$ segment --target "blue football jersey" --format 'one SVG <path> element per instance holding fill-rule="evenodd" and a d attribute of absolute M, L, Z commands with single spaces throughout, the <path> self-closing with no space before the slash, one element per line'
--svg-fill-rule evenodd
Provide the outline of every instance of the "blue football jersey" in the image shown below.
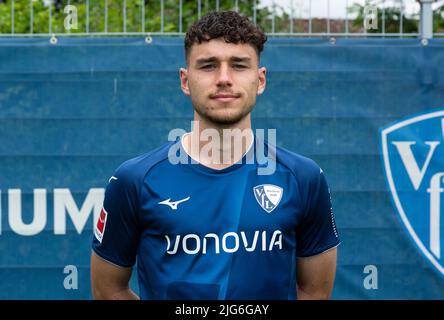
<path fill-rule="evenodd" d="M 131 267 L 137 262 L 138 279 L 141 299 L 296 299 L 296 258 L 317 255 L 339 245 L 339 239 L 332 210 L 329 189 L 323 172 L 315 162 L 307 158 L 278 147 L 270 147 L 265 141 L 264 154 L 270 149 L 274 149 L 275 171 L 268 175 L 258 174 L 258 169 L 265 165 L 257 159 L 258 143 L 254 143 L 240 162 L 220 170 L 210 168 L 195 162 L 187 155 L 187 163 L 175 163 L 170 160 L 171 151 L 184 152 L 181 138 L 142 156 L 126 161 L 116 170 L 106 189 L 103 208 L 94 231 L 93 248 L 97 255 L 118 266 Z"/>

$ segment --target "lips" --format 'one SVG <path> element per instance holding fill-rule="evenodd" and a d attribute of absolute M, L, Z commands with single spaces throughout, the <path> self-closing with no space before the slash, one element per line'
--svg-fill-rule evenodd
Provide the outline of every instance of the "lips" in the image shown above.
<path fill-rule="evenodd" d="M 211 99 L 223 102 L 229 102 L 234 100 L 240 97 L 237 95 L 232 94 L 228 93 L 219 93 L 212 96 L 211 95 Z"/>

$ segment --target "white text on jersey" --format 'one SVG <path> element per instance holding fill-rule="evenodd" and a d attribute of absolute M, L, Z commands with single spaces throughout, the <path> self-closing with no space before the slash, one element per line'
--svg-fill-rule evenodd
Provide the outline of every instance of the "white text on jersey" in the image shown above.
<path fill-rule="evenodd" d="M 208 233 L 202 238 L 196 234 L 188 234 L 184 236 L 176 235 L 174 240 L 174 244 L 172 246 L 170 236 L 165 235 L 167 242 L 167 253 L 173 255 L 178 252 L 180 243 L 184 253 L 192 255 L 200 253 L 205 254 L 210 250 L 218 255 L 222 251 L 228 253 L 232 253 L 236 252 L 240 249 L 244 249 L 248 252 L 252 252 L 256 250 L 271 251 L 277 246 L 280 251 L 282 248 L 282 232 L 279 230 L 275 230 L 269 240 L 267 236 L 267 231 L 254 231 L 254 235 L 248 238 L 245 232 L 241 230 L 240 235 L 235 232 L 229 232 L 225 234 L 220 238 L 216 233 Z M 261 239 L 261 243 L 258 249 L 258 239 L 260 234 Z M 231 241 L 227 240 L 231 238 Z"/>

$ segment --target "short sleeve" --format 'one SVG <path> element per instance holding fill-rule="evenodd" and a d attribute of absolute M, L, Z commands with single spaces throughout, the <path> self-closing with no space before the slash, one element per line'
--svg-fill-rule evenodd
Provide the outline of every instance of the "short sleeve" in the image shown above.
<path fill-rule="evenodd" d="M 297 243 L 297 257 L 307 257 L 319 254 L 340 244 L 340 241 L 337 230 L 331 202 L 330 191 L 324 174 L 320 168 L 317 175 L 309 182 L 306 203 L 307 203 L 306 210 L 302 220 L 299 224 L 296 231 Z"/>
<path fill-rule="evenodd" d="M 110 180 L 105 192 L 105 196 L 102 210 L 94 229 L 94 236 L 92 246 L 97 255 L 110 262 L 119 266 L 126 267 L 131 267 L 135 264 L 140 236 L 140 231 L 138 215 L 138 191 L 137 184 L 124 169 L 118 170 Z"/>

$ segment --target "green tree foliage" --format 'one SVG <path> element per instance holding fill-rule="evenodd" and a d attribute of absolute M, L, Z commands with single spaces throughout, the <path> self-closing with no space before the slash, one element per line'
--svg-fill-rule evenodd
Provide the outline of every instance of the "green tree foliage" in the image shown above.
<path fill-rule="evenodd" d="M 401 19 L 401 7 L 386 7 L 383 11 L 381 6 L 377 6 L 379 2 L 372 1 L 367 3 L 367 5 L 374 3 L 378 8 L 378 29 L 370 29 L 366 32 L 373 33 L 383 33 L 383 15 L 385 20 L 384 25 L 385 33 L 399 33 L 401 25 L 400 19 Z M 402 29 L 403 33 L 419 33 L 419 13 L 414 15 L 402 15 Z M 433 19 L 433 28 L 434 32 L 444 32 L 444 5 L 434 10 Z M 355 27 L 363 27 L 364 19 L 364 13 L 365 5 L 355 4 L 354 4 L 348 8 L 349 13 L 357 14 L 357 18 L 352 22 Z"/>
<path fill-rule="evenodd" d="M 216 10 L 217 1 L 201 0 L 200 11 L 197 0 L 182 0 L 182 12 L 180 16 L 179 0 L 122 0 L 89 0 L 89 7 L 86 0 L 71 0 L 68 4 L 76 6 L 78 19 L 78 28 L 68 31 L 73 33 L 128 32 L 185 32 L 189 26 L 201 16 L 210 11 Z M 0 0 L 0 33 L 59 33 L 69 32 L 64 28 L 64 21 L 68 15 L 62 11 L 69 1 L 57 0 L 53 1 L 35 0 Z M 254 1 L 258 4 L 261 0 L 219 0 L 219 10 L 234 10 L 237 2 L 239 12 L 253 18 Z M 261 8 L 257 5 L 256 20 L 259 25 L 268 23 L 272 15 L 271 11 L 267 8 Z M 31 10 L 33 14 L 33 20 L 31 24 Z M 14 22 L 11 17 L 14 10 Z M 86 16 L 89 11 L 89 22 Z"/>
<path fill-rule="evenodd" d="M 308 20 L 300 19 L 292 21 L 289 13 L 279 6 L 277 0 L 275 8 L 261 6 L 261 0 L 200 0 L 201 5 L 199 10 L 198 0 L 182 0 L 182 12 L 180 16 L 180 0 L 51 0 L 0 0 L 0 33 L 6 34 L 15 33 L 79 33 L 158 32 L 185 32 L 189 26 L 201 16 L 210 11 L 216 10 L 219 3 L 219 10 L 234 10 L 237 3 L 240 13 L 254 19 L 254 4 L 256 3 L 255 21 L 266 32 L 288 32 L 292 30 L 298 32 L 308 32 Z M 386 7 L 383 14 L 381 7 L 381 1 L 371 1 L 367 3 L 378 5 L 378 30 L 366 30 L 372 33 L 382 33 L 383 29 L 382 18 L 385 17 L 384 29 L 386 33 L 399 33 L 401 12 L 399 7 Z M 365 5 L 353 4 L 348 9 L 349 13 L 356 14 L 356 18 L 350 21 L 352 32 L 363 32 L 364 11 Z M 76 7 L 78 19 L 78 28 L 69 30 L 64 29 L 64 22 L 68 15 L 63 10 L 68 3 Z M 403 33 L 417 33 L 419 15 L 409 16 L 403 15 Z M 444 32 L 444 5 L 434 11 L 434 32 Z M 342 26 L 346 24 L 344 20 L 331 21 L 331 26 Z M 326 19 L 318 19 L 312 22 L 326 26 Z M 326 32 L 326 27 L 320 30 L 314 26 L 313 32 Z M 342 27 L 335 32 L 343 32 Z"/>
<path fill-rule="evenodd" d="M 378 29 L 368 29 L 367 32 L 370 33 L 382 33 L 383 31 L 386 33 L 399 33 L 401 25 L 401 9 L 398 7 L 386 7 L 383 11 L 381 7 L 378 7 L 377 13 L 378 17 Z M 418 33 L 418 16 L 410 16 L 402 15 L 402 31 L 405 33 Z M 355 4 L 348 8 L 349 12 L 353 14 L 357 14 L 357 16 L 353 23 L 354 26 L 359 26 L 363 28 L 365 16 L 365 5 Z"/>
<path fill-rule="evenodd" d="M 434 24 L 433 28 L 434 32 L 440 33 L 444 33 L 444 5 L 442 5 L 442 6 L 434 11 Z"/>

